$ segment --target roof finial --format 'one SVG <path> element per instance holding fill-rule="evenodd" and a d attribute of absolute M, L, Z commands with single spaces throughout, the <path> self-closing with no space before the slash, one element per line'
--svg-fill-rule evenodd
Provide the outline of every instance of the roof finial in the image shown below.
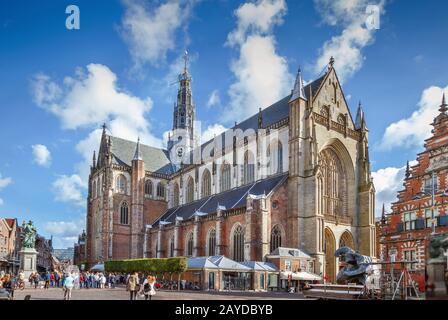
<path fill-rule="evenodd" d="M 333 68 L 335 61 L 334 57 L 332 56 L 331 55 L 329 62 L 329 69 Z"/>
<path fill-rule="evenodd" d="M 384 225 L 386 222 L 386 214 L 385 209 L 385 205 L 383 202 L 382 212 L 381 221 Z"/>
<path fill-rule="evenodd" d="M 408 179 L 409 179 L 410 175 L 411 175 L 410 170 L 409 161 L 407 161 L 406 171 L 405 174 L 405 178 Z"/>
<path fill-rule="evenodd" d="M 142 160 L 142 157 L 140 149 L 140 139 L 138 136 L 138 139 L 135 152 L 133 160 Z"/>
<path fill-rule="evenodd" d="M 258 119 L 258 128 L 262 128 L 263 124 L 262 112 L 262 108 L 260 106 L 259 110 Z"/>
<path fill-rule="evenodd" d="M 362 106 L 361 101 L 359 101 L 357 113 L 355 125 L 356 129 L 361 129 L 364 125 L 365 127 L 365 121 L 364 112 Z"/>
<path fill-rule="evenodd" d="M 94 169 L 96 166 L 96 153 L 95 149 L 93 153 L 93 156 L 92 163 L 93 161 L 92 166 Z"/>
<path fill-rule="evenodd" d="M 300 98 L 306 101 L 307 99 L 305 95 L 304 87 L 303 82 L 301 71 L 301 68 L 299 67 L 297 74 L 295 83 L 294 88 L 292 92 L 291 98 L 290 98 L 289 102 L 291 102 L 295 100 Z"/>
<path fill-rule="evenodd" d="M 448 109 L 447 106 L 448 106 L 445 101 L 445 93 L 443 93 L 442 99 L 442 103 L 439 109 L 439 110 L 441 113 L 445 113 Z"/>

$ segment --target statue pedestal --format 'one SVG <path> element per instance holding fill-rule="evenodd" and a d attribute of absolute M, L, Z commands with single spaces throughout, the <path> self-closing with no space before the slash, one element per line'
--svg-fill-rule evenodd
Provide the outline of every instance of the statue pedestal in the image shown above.
<path fill-rule="evenodd" d="M 37 256 L 38 252 L 33 248 L 21 248 L 23 249 L 19 252 L 20 256 L 20 269 L 24 271 L 25 276 L 25 280 L 27 281 L 31 273 L 36 272 L 37 270 L 36 266 L 37 262 Z"/>
<path fill-rule="evenodd" d="M 428 278 L 426 283 L 427 287 L 426 295 L 427 299 L 435 299 L 448 298 L 448 285 L 445 278 L 445 266 L 447 264 L 442 262 L 438 263 L 432 263 L 430 262 L 427 266 L 427 276 Z"/>

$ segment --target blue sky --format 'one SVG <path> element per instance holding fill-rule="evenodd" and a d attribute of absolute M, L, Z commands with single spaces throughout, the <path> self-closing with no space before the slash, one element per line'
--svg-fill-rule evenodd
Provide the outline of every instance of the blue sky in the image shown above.
<path fill-rule="evenodd" d="M 0 216 L 34 220 L 41 234 L 55 236 L 55 247 L 70 246 L 84 226 L 86 179 L 92 151 L 96 147 L 101 124 L 107 122 L 113 134 L 132 139 L 141 136 L 144 143 L 162 146 L 164 135 L 171 127 L 176 75 L 180 71 L 184 49 L 189 52 L 197 114 L 205 134 L 210 135 L 281 98 L 291 90 L 297 68 L 301 65 L 306 82 L 316 78 L 331 54 L 335 56 L 337 72 L 343 80 L 343 87 L 353 113 L 361 99 L 370 132 L 370 154 L 377 192 L 377 205 L 394 200 L 396 190 L 402 186 L 403 166 L 422 149 L 423 139 L 430 134 L 430 122 L 437 113 L 443 89 L 448 93 L 448 67 L 446 33 L 448 26 L 446 1 L 381 1 L 277 0 L 235 1 L 228 0 L 154 1 L 30 1 L 17 0 L 0 2 L 0 133 Z M 366 4 L 377 4 L 381 10 L 379 30 L 368 30 L 364 24 Z M 65 8 L 72 3 L 80 8 L 80 30 L 67 30 Z"/>

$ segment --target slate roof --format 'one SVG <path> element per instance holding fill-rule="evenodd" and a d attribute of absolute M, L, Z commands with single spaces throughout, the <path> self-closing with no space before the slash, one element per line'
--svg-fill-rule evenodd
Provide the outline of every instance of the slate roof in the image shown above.
<path fill-rule="evenodd" d="M 250 268 L 253 270 L 268 271 L 277 272 L 278 270 L 278 268 L 272 263 L 267 262 L 251 261 L 245 261 L 240 263 Z"/>
<path fill-rule="evenodd" d="M 223 269 L 232 270 L 245 271 L 249 271 L 252 269 L 243 264 L 230 259 L 224 256 L 211 256 L 209 257 L 196 257 L 188 258 L 188 269 L 202 269 L 206 268 L 213 269 Z"/>
<path fill-rule="evenodd" d="M 191 219 L 197 211 L 206 214 L 216 213 L 218 205 L 223 206 L 227 209 L 234 209 L 244 207 L 246 204 L 246 199 L 249 194 L 254 195 L 260 195 L 265 194 L 267 195 L 286 180 L 288 173 L 285 173 L 257 181 L 251 184 L 232 189 L 228 191 L 212 195 L 196 201 L 180 206 L 168 209 L 165 213 L 154 222 L 153 226 L 157 226 L 160 221 L 174 223 L 177 216 L 185 220 Z"/>
<path fill-rule="evenodd" d="M 169 154 L 167 150 L 157 148 L 141 144 L 140 145 L 140 150 L 141 156 L 145 164 L 145 170 L 158 173 L 169 174 L 173 173 L 174 169 L 169 159 Z M 138 143 L 127 140 L 112 136 L 110 136 L 111 144 L 111 150 L 114 164 L 131 166 L 133 157 Z"/>
<path fill-rule="evenodd" d="M 278 247 L 278 248 L 273 251 L 273 252 L 268 255 L 271 256 L 290 257 L 299 257 L 311 259 L 311 256 L 299 249 L 295 248 Z"/>

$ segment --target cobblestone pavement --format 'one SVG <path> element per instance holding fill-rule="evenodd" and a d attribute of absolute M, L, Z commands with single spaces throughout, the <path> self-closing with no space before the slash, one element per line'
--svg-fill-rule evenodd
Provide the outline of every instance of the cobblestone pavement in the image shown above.
<path fill-rule="evenodd" d="M 256 292 L 230 292 L 210 293 L 194 291 L 158 291 L 152 300 L 234 300 L 238 299 L 243 300 L 253 300 L 304 299 L 300 294 L 290 294 L 283 292 L 255 293 Z M 72 300 L 129 300 L 129 293 L 122 287 L 112 289 L 74 289 L 72 292 Z M 63 300 L 63 292 L 62 288 L 36 289 L 27 288 L 22 291 L 18 290 L 14 292 L 15 300 L 23 300 L 26 295 L 31 295 L 31 300 Z M 140 300 L 144 300 L 144 298 L 137 297 Z"/>

